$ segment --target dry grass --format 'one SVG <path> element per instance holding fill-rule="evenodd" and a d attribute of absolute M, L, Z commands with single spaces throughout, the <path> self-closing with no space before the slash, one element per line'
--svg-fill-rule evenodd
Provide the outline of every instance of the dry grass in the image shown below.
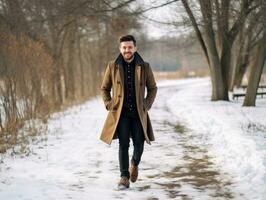
<path fill-rule="evenodd" d="M 155 71 L 154 74 L 156 80 L 173 79 L 177 79 L 193 77 L 204 77 L 209 75 L 209 71 L 205 69 L 200 69 L 198 70 L 193 70 L 189 71 L 187 70 L 169 71 Z"/>

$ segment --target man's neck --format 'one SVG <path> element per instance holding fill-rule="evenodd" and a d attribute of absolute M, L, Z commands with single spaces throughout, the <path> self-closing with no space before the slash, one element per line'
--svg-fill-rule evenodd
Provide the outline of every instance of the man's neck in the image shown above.
<path fill-rule="evenodd" d="M 134 59 L 134 54 L 133 57 L 131 59 L 127 60 L 123 59 L 126 61 L 124 62 L 131 63 Z"/>

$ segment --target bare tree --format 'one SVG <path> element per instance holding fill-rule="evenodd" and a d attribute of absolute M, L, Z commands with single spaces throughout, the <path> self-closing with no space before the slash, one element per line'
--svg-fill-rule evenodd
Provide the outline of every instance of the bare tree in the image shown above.
<path fill-rule="evenodd" d="M 202 18 L 197 21 L 194 15 L 195 15 L 196 11 L 193 11 L 188 1 L 186 0 L 182 0 L 183 5 L 187 13 L 198 38 L 207 61 L 209 65 L 212 83 L 212 100 L 229 100 L 228 95 L 229 85 L 231 81 L 231 75 L 230 77 L 231 68 L 232 46 L 247 17 L 256 7 L 253 3 L 253 1 L 243 0 L 239 1 L 239 5 L 235 2 L 228 0 L 218 1 L 202 0 L 198 0 L 200 7 L 200 11 Z M 232 6 L 238 6 L 239 10 L 236 15 L 231 16 Z"/>

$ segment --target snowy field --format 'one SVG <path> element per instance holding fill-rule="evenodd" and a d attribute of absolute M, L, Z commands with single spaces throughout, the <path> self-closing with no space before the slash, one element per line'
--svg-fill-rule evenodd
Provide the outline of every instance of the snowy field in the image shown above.
<path fill-rule="evenodd" d="M 152 121 L 156 139 L 151 146 L 146 144 L 140 167 L 139 180 L 135 183 L 131 183 L 131 188 L 125 191 L 116 191 L 116 186 L 119 179 L 118 152 L 118 140 L 114 140 L 110 147 L 99 140 L 100 133 L 107 113 L 100 97 L 96 97 L 84 104 L 53 115 L 48 123 L 48 133 L 39 137 L 38 141 L 30 145 L 31 153 L 27 155 L 13 154 L 9 152 L 0 156 L 0 199 L 7 200 L 55 200 L 71 199 L 80 200 L 103 199 L 185 199 L 214 200 L 218 199 L 257 200 L 266 200 L 266 99 L 259 99 L 255 108 L 245 108 L 241 106 L 242 100 L 231 102 L 210 102 L 210 82 L 208 78 L 200 78 L 192 79 L 162 81 L 158 82 L 158 93 L 154 105 L 149 113 Z M 132 144 L 130 153 L 132 154 Z"/>

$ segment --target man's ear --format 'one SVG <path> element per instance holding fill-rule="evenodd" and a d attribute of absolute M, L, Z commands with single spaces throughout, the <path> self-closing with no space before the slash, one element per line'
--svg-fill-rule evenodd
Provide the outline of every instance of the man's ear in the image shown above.
<path fill-rule="evenodd" d="M 135 51 L 137 51 L 137 45 L 135 48 Z"/>

